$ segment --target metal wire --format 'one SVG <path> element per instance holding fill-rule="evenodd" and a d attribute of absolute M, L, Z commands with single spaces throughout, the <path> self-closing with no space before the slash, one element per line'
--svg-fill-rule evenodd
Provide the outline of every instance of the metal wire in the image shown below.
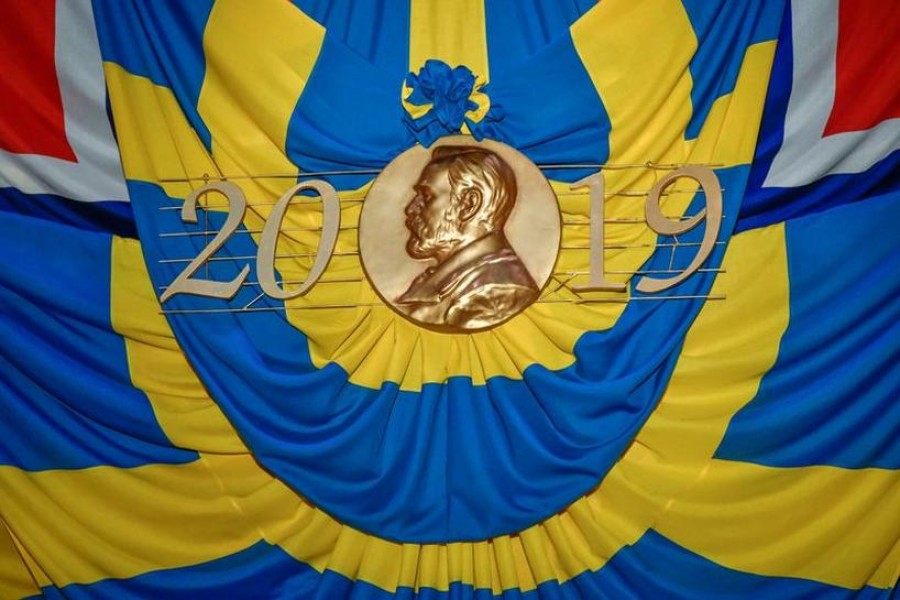
<path fill-rule="evenodd" d="M 379 174 L 383 169 L 354 169 L 350 170 L 336 170 L 311 172 L 280 173 L 248 175 L 214 175 L 206 174 L 195 177 L 170 177 L 157 179 L 161 183 L 173 183 L 197 181 L 216 181 L 270 179 L 293 179 L 309 177 L 317 177 Z M 605 170 L 621 170 L 639 168 L 647 168 L 657 170 L 676 170 L 685 166 L 703 166 L 712 168 L 723 167 L 722 163 L 656 163 L 650 161 L 643 163 L 565 163 L 559 164 L 551 163 L 537 164 L 538 169 L 545 170 L 592 169 Z"/>
<path fill-rule="evenodd" d="M 390 308 L 385 303 L 377 302 L 378 303 L 336 304 L 296 306 L 258 307 L 229 308 L 213 309 L 182 309 L 162 310 L 160 314 L 210 314 L 256 312 L 268 312 L 298 310 L 312 310 L 358 308 Z M 718 301 L 727 299 L 725 295 L 677 295 L 675 296 L 638 296 L 627 298 L 588 298 L 566 299 L 538 300 L 533 304 L 596 304 L 611 303 L 626 304 L 631 301 L 660 301 L 693 300 L 697 299 Z"/>
<path fill-rule="evenodd" d="M 662 248 L 687 247 L 701 246 L 701 242 L 684 242 L 682 243 L 639 244 L 612 244 L 604 245 L 604 250 L 613 249 Z M 240 260 L 255 260 L 257 255 L 236 255 L 238 256 L 209 257 L 206 262 L 226 262 Z M 276 255 L 274 259 L 293 258 L 307 258 L 317 256 L 317 251 L 307 253 L 293 253 Z M 167 264 L 190 263 L 197 257 L 186 258 L 160 259 L 157 264 Z M 589 251 L 591 246 L 568 246 L 562 245 L 559 250 L 570 250 Z M 330 256 L 357 256 L 361 253 L 357 250 L 353 251 L 333 252 Z M 717 241 L 714 245 L 724 245 L 725 241 Z"/>

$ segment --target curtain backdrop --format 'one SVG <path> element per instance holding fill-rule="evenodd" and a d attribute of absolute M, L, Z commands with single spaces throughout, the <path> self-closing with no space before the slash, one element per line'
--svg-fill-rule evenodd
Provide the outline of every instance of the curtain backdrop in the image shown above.
<path fill-rule="evenodd" d="M 576 0 L 282 0 L 240 1 L 13 0 L 0 6 L 0 257 L 0 598 L 654 598 L 891 598 L 900 573 L 900 128 L 900 8 L 889 0 L 840 1 Z M 361 205 L 376 173 L 406 149 L 457 133 L 510 144 L 544 169 L 560 204 L 563 240 L 554 273 L 539 301 L 497 329 L 471 334 L 442 334 L 418 327 L 383 304 L 363 273 L 357 237 Z M 253 257 L 274 203 L 294 182 L 328 180 L 341 198 L 341 230 L 325 274 L 309 294 L 284 301 L 261 296 Z M 644 199 L 654 184 L 680 164 L 708 165 L 725 189 L 720 240 L 701 272 L 657 296 L 636 290 L 642 274 L 677 272 L 691 263 L 705 229 L 659 237 L 644 223 Z M 237 182 L 248 198 L 248 212 L 202 276 L 226 282 L 251 264 L 248 282 L 231 301 L 178 294 L 161 306 L 158 297 L 226 219 L 224 204 L 201 204 L 199 224 L 183 223 L 179 207 L 205 180 Z M 322 226 L 322 210 L 306 203 L 286 214 L 275 265 L 280 281 L 302 281 L 310 269 Z M 628 286 L 624 294 L 570 290 L 587 279 L 591 217 L 588 190 L 571 186 L 605 164 L 606 272 Z M 666 215 L 683 220 L 704 210 L 705 190 L 681 178 L 662 202 Z"/>

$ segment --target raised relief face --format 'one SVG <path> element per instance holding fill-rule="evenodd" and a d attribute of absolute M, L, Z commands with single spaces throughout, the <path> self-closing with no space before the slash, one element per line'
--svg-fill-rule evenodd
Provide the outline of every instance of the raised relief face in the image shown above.
<path fill-rule="evenodd" d="M 458 241 L 460 234 L 458 209 L 453 200 L 447 168 L 439 164 L 432 164 L 426 167 L 418 181 L 413 188 L 415 194 L 406 207 L 405 212 L 407 216 L 406 225 L 411 233 L 406 246 L 408 255 L 416 259 L 427 259 L 445 255 Z"/>
<path fill-rule="evenodd" d="M 410 234 L 405 248 L 411 258 L 432 262 L 396 300 L 400 308 L 415 320 L 455 330 L 480 329 L 500 323 L 521 310 L 537 298 L 540 289 L 504 235 L 504 225 L 515 204 L 517 191 L 515 175 L 503 159 L 489 150 L 468 146 L 444 146 L 436 148 L 413 188 L 414 195 L 405 208 L 406 224 Z"/>
<path fill-rule="evenodd" d="M 398 156 L 377 178 L 366 197 L 360 218 L 359 235 L 360 252 L 366 275 L 383 301 L 399 314 L 419 326 L 447 333 L 466 333 L 488 329 L 504 323 L 535 301 L 551 275 L 559 247 L 560 223 L 557 202 L 550 185 L 537 167 L 514 149 L 494 141 L 479 142 L 464 136 L 440 139 L 432 148 L 415 147 Z"/>

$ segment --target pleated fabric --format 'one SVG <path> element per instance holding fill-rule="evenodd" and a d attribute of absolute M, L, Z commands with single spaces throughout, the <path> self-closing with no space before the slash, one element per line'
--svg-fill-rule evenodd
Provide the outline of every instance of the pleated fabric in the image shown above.
<path fill-rule="evenodd" d="M 802 27 L 811 9 L 777 0 L 747 2 L 474 0 L 351 3 L 347 0 L 147 2 L 46 0 L 20 12 L 20 30 L 50 29 L 57 67 L 94 70 L 74 77 L 91 93 L 61 97 L 62 121 L 42 110 L 45 146 L 14 147 L 27 123 L 0 132 L 0 256 L 0 400 L 0 596 L 14 598 L 509 598 L 890 598 L 900 572 L 900 406 L 898 302 L 900 183 L 894 163 L 900 134 L 869 165 L 797 185 L 777 175 L 794 126 L 789 104 L 804 64 Z M 452 132 L 503 141 L 545 167 L 563 216 L 562 246 L 551 286 L 521 315 L 489 332 L 454 336 L 420 329 L 382 305 L 362 271 L 356 234 L 361 203 L 375 174 L 406 149 Z M 249 211 L 203 277 L 226 281 L 250 264 L 274 201 L 294 182 L 324 178 L 339 191 L 342 229 L 324 277 L 308 295 L 278 302 L 248 284 L 230 301 L 179 295 L 160 306 L 159 295 L 225 220 L 224 205 L 203 205 L 199 225 L 181 222 L 178 208 L 206 179 L 234 178 L 248 198 Z M 643 224 L 643 195 L 666 173 L 653 165 L 710 164 L 726 192 L 721 241 L 703 270 L 656 299 L 634 289 L 642 274 L 685 269 L 704 231 L 659 238 Z M 573 184 L 600 163 L 633 166 L 606 171 L 607 271 L 629 291 L 580 303 L 569 288 L 588 268 L 589 196 Z M 320 210 L 288 212 L 275 266 L 283 281 L 302 281 L 317 247 Z M 84 192 L 43 177 L 60 162 L 96 164 L 99 146 L 117 150 Z M 704 192 L 683 179 L 664 203 L 668 214 L 689 217 L 704 209 Z M 96 46 L 62 63 L 63 20 L 96 28 Z M 71 122 L 90 108 L 109 129 L 66 155 Z M 890 97 L 872 127 L 836 104 L 830 127 L 868 131 L 892 123 Z M 470 85 L 468 98 L 415 94 L 427 74 Z M 840 4 L 843 31 L 869 31 Z M 873 1 L 883 23 L 897 11 Z M 837 56 L 837 71 L 860 62 Z"/>

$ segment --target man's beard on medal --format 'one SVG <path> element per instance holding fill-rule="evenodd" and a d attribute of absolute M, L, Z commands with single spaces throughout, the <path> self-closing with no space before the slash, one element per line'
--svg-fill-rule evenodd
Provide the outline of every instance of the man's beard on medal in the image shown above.
<path fill-rule="evenodd" d="M 459 220 L 456 211 L 447 211 L 434 228 L 429 228 L 423 219 L 417 213 L 406 220 L 406 226 L 410 233 L 406 246 L 407 253 L 413 258 L 418 260 L 435 259 L 440 263 L 468 241 L 468 237 L 459 226 Z"/>

